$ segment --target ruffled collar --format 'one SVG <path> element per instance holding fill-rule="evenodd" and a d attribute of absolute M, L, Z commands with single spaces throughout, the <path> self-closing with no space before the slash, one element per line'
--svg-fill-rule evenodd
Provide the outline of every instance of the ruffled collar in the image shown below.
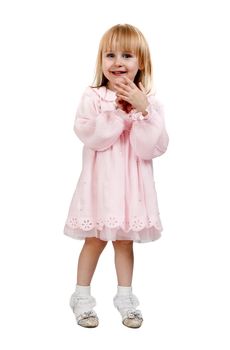
<path fill-rule="evenodd" d="M 106 101 L 110 101 L 111 102 L 115 101 L 116 97 L 116 93 L 113 91 L 109 89 L 104 86 L 96 88 L 93 88 L 93 89 L 100 97 L 100 98 Z"/>

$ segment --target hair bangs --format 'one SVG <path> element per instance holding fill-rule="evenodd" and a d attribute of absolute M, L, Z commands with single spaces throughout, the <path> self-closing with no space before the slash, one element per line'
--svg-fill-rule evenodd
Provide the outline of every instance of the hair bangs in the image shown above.
<path fill-rule="evenodd" d="M 102 51 L 105 52 L 115 51 L 128 52 L 132 52 L 137 55 L 139 55 L 140 43 L 140 39 L 138 33 L 136 32 L 132 29 L 128 27 L 118 26 L 114 27 L 116 28 L 111 28 L 105 35 L 102 41 Z"/>

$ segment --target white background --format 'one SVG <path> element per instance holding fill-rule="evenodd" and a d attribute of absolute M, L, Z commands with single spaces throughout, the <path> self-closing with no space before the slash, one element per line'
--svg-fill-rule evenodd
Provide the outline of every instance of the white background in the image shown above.
<path fill-rule="evenodd" d="M 163 1 L 72 1 L 68 0 L 12 1 L 1 1 L 0 14 L 1 123 L 0 132 L 1 168 L 1 221 L 0 264 L 1 268 L 0 307 L 2 349 L 108 349 L 139 349 L 144 347 L 159 350 L 230 349 L 229 331 L 230 317 L 229 259 L 229 200 L 230 196 L 229 183 L 229 77 L 229 14 L 226 1 Z M 74 240 L 63 234 L 63 228 L 71 198 L 81 170 L 82 145 L 73 132 L 74 115 L 81 95 L 86 86 L 92 83 L 98 43 L 105 30 L 118 23 L 129 23 L 138 27 L 145 35 L 151 48 L 155 74 L 155 84 L 158 96 L 165 108 L 165 115 L 170 141 L 167 153 L 154 161 L 155 176 L 162 222 L 164 227 L 161 239 L 151 243 L 134 245 L 135 263 L 133 290 L 140 300 L 144 319 L 143 327 L 137 330 L 128 329 L 121 324 L 120 316 L 111 301 L 116 292 L 116 283 L 112 245 L 108 244 L 100 260 L 92 282 L 92 293 L 97 299 L 97 310 L 100 320 L 100 327 L 91 330 L 78 327 L 68 303 L 75 286 L 77 259 L 83 242 Z"/>

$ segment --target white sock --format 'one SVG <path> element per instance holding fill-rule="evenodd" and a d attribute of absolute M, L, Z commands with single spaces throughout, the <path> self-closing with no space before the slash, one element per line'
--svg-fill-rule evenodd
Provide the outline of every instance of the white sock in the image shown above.
<path fill-rule="evenodd" d="M 136 310 L 136 308 L 139 304 L 139 302 L 137 298 L 132 292 L 132 286 L 127 287 L 125 286 L 117 286 L 117 293 L 113 300 L 114 300 L 114 306 L 118 309 L 122 316 L 124 318 L 128 310 Z"/>
<path fill-rule="evenodd" d="M 118 284 L 117 289 L 117 295 L 128 295 L 132 294 L 132 286 L 119 286 Z"/>
<path fill-rule="evenodd" d="M 71 296 L 70 301 L 70 305 L 77 318 L 81 313 L 87 312 L 93 309 L 93 308 L 96 304 L 96 302 L 95 298 L 91 296 L 91 292 L 90 285 L 89 286 L 85 286 L 77 285 L 76 283 L 76 288 L 74 293 Z"/>
<path fill-rule="evenodd" d="M 86 286 L 78 285 L 76 283 L 76 292 L 79 294 L 83 296 L 84 294 L 84 296 L 87 295 L 91 295 L 91 286 L 89 285 L 90 286 Z"/>

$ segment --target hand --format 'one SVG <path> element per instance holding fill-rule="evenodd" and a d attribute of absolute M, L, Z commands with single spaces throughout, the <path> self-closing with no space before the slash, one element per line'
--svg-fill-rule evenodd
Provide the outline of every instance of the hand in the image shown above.
<path fill-rule="evenodd" d="M 131 80 L 124 76 L 122 81 L 118 81 L 113 85 L 116 89 L 117 93 L 117 99 L 118 99 L 117 103 L 120 103 L 120 99 L 128 103 L 129 104 L 139 112 L 143 113 L 143 115 L 146 115 L 146 109 L 148 105 L 148 101 L 147 99 L 145 90 L 141 82 L 139 84 L 139 89 Z"/>
<path fill-rule="evenodd" d="M 126 101 L 122 100 L 122 99 L 117 97 L 115 101 L 117 106 L 119 106 L 117 107 L 124 111 L 128 114 L 130 113 L 133 108 L 133 106 L 129 103 Z"/>
<path fill-rule="evenodd" d="M 133 108 L 133 106 L 128 102 L 118 97 L 117 97 L 115 101 L 118 108 L 119 108 L 128 114 L 130 113 Z M 118 77 L 116 80 L 116 84 L 117 84 L 121 83 L 126 84 L 126 82 L 124 78 L 125 77 Z"/>

